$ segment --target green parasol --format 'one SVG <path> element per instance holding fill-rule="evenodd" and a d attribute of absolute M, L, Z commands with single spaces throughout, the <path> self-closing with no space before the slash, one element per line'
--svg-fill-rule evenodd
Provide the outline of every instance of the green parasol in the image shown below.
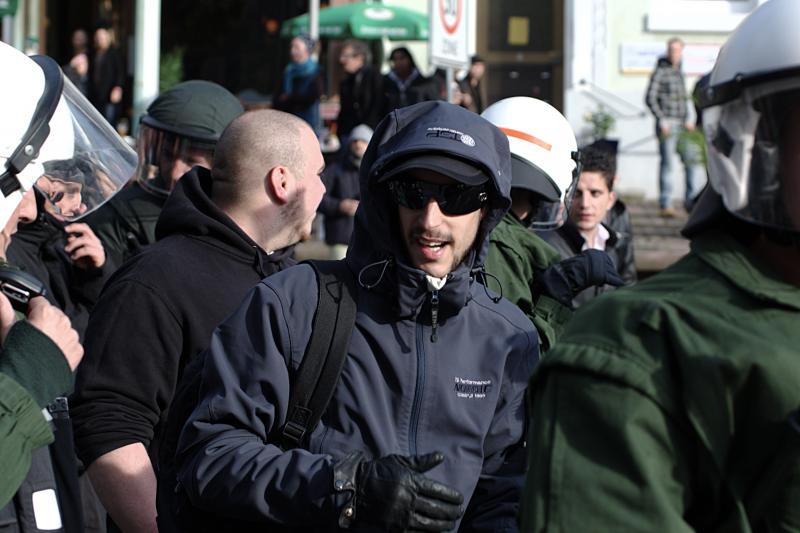
<path fill-rule="evenodd" d="M 324 38 L 338 39 L 355 38 L 368 40 L 386 37 L 395 40 L 428 40 L 428 17 L 424 14 L 406 8 L 372 3 L 352 3 L 319 9 L 319 37 Z M 309 30 L 309 15 L 305 14 L 285 21 L 282 26 L 281 35 L 285 37 L 294 36 Z"/>

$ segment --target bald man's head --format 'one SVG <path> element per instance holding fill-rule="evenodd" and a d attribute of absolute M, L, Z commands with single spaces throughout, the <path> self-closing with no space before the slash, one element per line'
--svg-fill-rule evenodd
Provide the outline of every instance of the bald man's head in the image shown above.
<path fill-rule="evenodd" d="M 238 203 L 256 190 L 262 188 L 263 179 L 270 170 L 278 166 L 288 167 L 295 174 L 305 163 L 301 140 L 303 131 L 310 128 L 304 121 L 290 114 L 274 110 L 258 110 L 245 113 L 232 121 L 222 134 L 216 146 L 212 170 L 213 185 L 212 199 L 220 205 L 230 205 Z"/>

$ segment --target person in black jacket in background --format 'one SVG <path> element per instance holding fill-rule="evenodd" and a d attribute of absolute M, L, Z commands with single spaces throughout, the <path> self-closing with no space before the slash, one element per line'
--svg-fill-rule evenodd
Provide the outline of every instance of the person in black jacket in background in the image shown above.
<path fill-rule="evenodd" d="M 347 40 L 344 44 L 339 57 L 339 61 L 347 74 L 340 84 L 340 110 L 337 120 L 337 134 L 344 143 L 351 132 L 358 124 L 364 124 L 374 129 L 382 117 L 382 113 L 384 109 L 382 85 L 383 81 L 380 70 L 371 65 L 371 55 L 369 47 L 362 41 L 356 40 Z"/>
<path fill-rule="evenodd" d="M 264 277 L 293 264 L 293 244 L 307 237 L 324 189 L 320 177 L 324 164 L 316 135 L 301 119 L 273 109 L 246 113 L 229 124 L 217 144 L 212 171 L 196 166 L 179 180 L 164 207 L 156 228 L 157 242 L 127 262 L 110 278 L 90 318 L 85 341 L 86 356 L 78 374 L 72 408 L 78 452 L 87 466 L 90 478 L 113 520 L 125 531 L 156 531 L 156 477 L 158 449 L 176 386 L 187 364 L 208 345 L 213 330 L 238 304 L 245 293 Z"/>
<path fill-rule="evenodd" d="M 614 166 L 607 152 L 593 147 L 588 147 L 582 151 L 582 171 L 574 194 L 568 220 L 559 229 L 537 233 L 558 251 L 563 259 L 572 257 L 586 249 L 597 249 L 608 253 L 615 265 L 618 273 L 627 286 L 637 281 L 632 240 L 611 228 L 604 221 L 608 212 L 615 205 L 616 195 L 613 190 L 614 178 Z M 614 289 L 610 284 L 597 287 L 589 287 L 574 297 L 573 302 L 577 307 L 602 293 Z"/>
<path fill-rule="evenodd" d="M 359 172 L 361 161 L 372 136 L 373 132 L 369 126 L 362 124 L 352 130 L 346 150 L 342 154 L 341 160 L 322 177 L 326 187 L 326 192 L 319 207 L 318 211 L 324 215 L 324 231 L 326 244 L 330 246 L 330 259 L 341 259 L 345 256 L 354 225 L 354 218 L 360 197 Z"/>
<path fill-rule="evenodd" d="M 391 52 L 390 57 L 392 68 L 388 74 L 384 76 L 383 88 L 385 97 L 384 115 L 396 109 L 424 101 L 441 99 L 437 85 L 433 79 L 424 76 L 418 69 L 412 55 L 406 47 L 398 47 Z"/>
<path fill-rule="evenodd" d="M 95 50 L 90 63 L 89 94 L 91 102 L 112 126 L 116 128 L 116 123 L 120 116 L 124 79 L 125 74 L 119 53 L 113 43 L 110 23 L 103 21 L 98 24 L 94 34 L 94 40 Z"/>

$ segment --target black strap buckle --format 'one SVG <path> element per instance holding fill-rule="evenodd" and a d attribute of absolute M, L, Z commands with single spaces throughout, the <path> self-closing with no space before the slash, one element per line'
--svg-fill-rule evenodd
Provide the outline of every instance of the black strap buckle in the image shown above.
<path fill-rule="evenodd" d="M 282 432 L 282 440 L 285 446 L 288 443 L 292 447 L 298 447 L 302 442 L 308 428 L 308 421 L 313 413 L 310 409 L 298 405 L 293 412 L 289 420 L 284 426 Z"/>

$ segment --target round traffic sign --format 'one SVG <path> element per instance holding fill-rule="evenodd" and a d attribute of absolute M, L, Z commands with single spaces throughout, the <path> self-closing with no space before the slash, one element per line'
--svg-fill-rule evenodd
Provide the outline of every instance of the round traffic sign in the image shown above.
<path fill-rule="evenodd" d="M 439 0 L 439 7 L 440 17 L 445 31 L 449 34 L 454 34 L 457 30 L 462 19 L 463 5 L 463 0 Z"/>

